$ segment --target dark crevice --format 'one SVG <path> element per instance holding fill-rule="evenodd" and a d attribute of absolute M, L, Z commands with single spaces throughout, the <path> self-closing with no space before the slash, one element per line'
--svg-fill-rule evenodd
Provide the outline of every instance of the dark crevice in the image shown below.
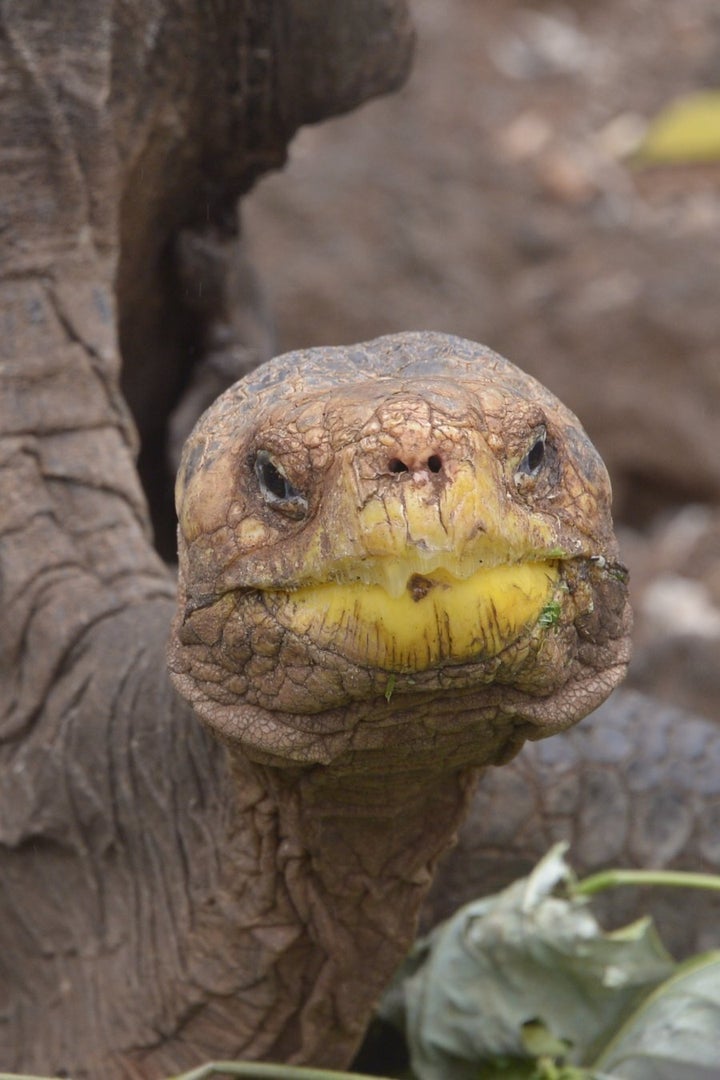
<path fill-rule="evenodd" d="M 176 559 L 176 523 L 173 498 L 174 478 L 168 458 L 168 425 L 170 416 L 188 385 L 194 368 L 201 357 L 202 328 L 196 315 L 183 302 L 171 245 L 167 245 L 166 250 L 158 257 L 152 281 L 145 283 L 152 295 L 139 298 L 129 281 L 118 285 L 120 345 L 123 359 L 122 388 L 140 434 L 141 445 L 138 461 L 138 471 L 148 501 L 156 548 L 166 562 Z M 132 276 L 129 268 L 125 272 L 128 279 Z"/>

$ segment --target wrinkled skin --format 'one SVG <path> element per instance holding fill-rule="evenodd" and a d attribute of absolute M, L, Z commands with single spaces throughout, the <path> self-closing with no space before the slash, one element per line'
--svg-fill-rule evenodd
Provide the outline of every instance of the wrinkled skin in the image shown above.
<path fill-rule="evenodd" d="M 493 763 L 512 757 L 524 740 L 560 731 L 599 704 L 623 675 L 628 654 L 629 614 L 626 585 L 612 532 L 609 483 L 603 465 L 574 417 L 541 386 L 489 350 L 440 334 L 408 334 L 342 350 L 313 350 L 276 359 L 229 391 L 209 410 L 188 442 L 177 485 L 180 526 L 180 607 L 171 659 L 177 685 L 209 724 L 252 759 L 275 765 L 322 764 L 340 772 L 430 771 Z M 422 627 L 434 590 L 441 604 L 457 588 L 461 610 L 495 588 L 487 619 L 480 618 L 468 641 L 458 641 L 459 610 L 437 609 Z M 285 502 L 262 488 L 258 459 L 292 484 Z M 530 592 L 519 615 L 492 575 L 509 575 L 509 590 Z M 377 592 L 378 620 L 370 626 L 363 605 L 371 588 Z M 532 474 L 522 471 L 529 450 L 538 443 L 543 460 Z M 482 568 L 478 595 L 461 593 L 463 583 Z M 547 626 L 539 616 L 548 603 L 557 603 L 557 619 Z M 383 632 L 403 600 L 396 632 L 385 642 Z M 517 567 L 542 576 L 537 597 L 535 579 L 514 580 Z M 333 611 L 322 610 L 329 582 L 333 584 Z M 419 628 L 417 642 L 406 631 L 403 620 Z M 456 587 L 435 577 L 451 573 Z M 434 625 L 446 619 L 447 634 Z"/>
<path fill-rule="evenodd" d="M 281 716 L 268 708 L 268 675 L 278 664 L 252 641 L 252 684 L 227 702 L 245 643 L 229 658 L 200 637 L 206 594 L 173 642 L 175 675 L 205 715 L 206 726 L 171 686 L 164 660 L 177 591 L 150 542 L 149 514 L 135 468 L 137 441 L 121 382 L 144 436 L 143 470 L 158 455 L 166 420 L 186 382 L 193 347 L 232 350 L 233 319 L 221 267 L 234 263 L 235 201 L 261 170 L 280 163 L 293 128 L 395 86 L 407 69 L 411 38 L 403 3 L 363 1 L 355 5 L 300 4 L 92 3 L 5 1 L 0 6 L 2 180 L 0 204 L 0 770 L 0 1062 L 5 1070 L 96 1078 L 156 1080 L 214 1057 L 238 1056 L 340 1064 L 349 1061 L 373 1004 L 410 938 L 436 864 L 465 812 L 479 763 L 510 756 L 521 740 L 562 727 L 604 695 L 625 664 L 624 586 L 588 555 L 614 560 L 604 475 L 562 409 L 521 375 L 512 376 L 526 409 L 548 409 L 567 467 L 560 487 L 570 499 L 562 515 L 539 511 L 564 551 L 551 556 L 577 590 L 562 603 L 556 636 L 527 627 L 528 658 L 540 641 L 556 644 L 569 669 L 556 670 L 553 647 L 534 677 L 520 646 L 499 683 L 488 682 L 494 658 L 425 667 L 413 691 L 409 671 L 368 671 L 352 686 L 325 667 L 313 710 L 295 713 L 289 696 Z M 177 240 L 189 230 L 196 239 L 179 245 L 220 267 L 217 284 L 203 302 L 185 303 Z M 499 440 L 485 492 L 513 491 L 512 461 L 522 450 Z M 523 507 L 531 520 L 532 491 L 517 491 L 512 557 L 523 558 Z M 501 825 L 518 801 L 512 782 L 503 794 L 501 769 L 493 789 L 493 811 Z M 227 567 L 225 548 L 210 546 L 209 584 Z M 672 749 L 686 769 L 694 767 L 698 738 Z M 187 563 L 183 588 L 196 593 L 204 571 Z M 642 741 L 632 766 L 651 779 L 657 762 L 642 758 Z M 710 759 L 718 740 L 708 724 L 701 744 Z M 534 781 L 542 790 L 544 762 L 528 758 Z M 486 408 L 509 438 L 514 421 Z M 218 675 L 218 701 L 210 707 L 207 686 Z M 206 654 L 208 679 L 192 664 Z M 667 775 L 668 795 L 685 792 Z M 252 424 L 233 439 L 259 434 Z"/>
<path fill-rule="evenodd" d="M 617 866 L 664 868 L 717 874 L 720 870 L 720 729 L 718 725 L 623 687 L 587 719 L 558 738 L 531 744 L 506 767 L 486 773 L 460 832 L 458 845 L 444 863 L 423 910 L 425 927 L 447 916 L 463 903 L 527 874 L 555 841 L 568 841 L 573 867 L 580 876 Z M 594 901 L 608 927 L 624 926 L 640 915 L 652 914 L 665 944 L 679 957 L 716 948 L 720 895 L 702 890 L 687 892 L 680 903 L 677 889 L 621 889 L 599 895 Z"/>
<path fill-rule="evenodd" d="M 610 488 L 603 465 L 576 420 L 551 394 L 499 356 L 468 341 L 430 333 L 400 335 L 353 347 L 290 354 L 264 366 L 224 394 L 202 419 L 186 445 L 177 483 L 181 586 L 169 657 L 175 684 L 227 746 L 248 811 L 260 807 L 276 821 L 269 844 L 286 891 L 242 893 L 246 925 L 282 927 L 282 940 L 260 948 L 261 984 L 284 985 L 283 1037 L 268 1046 L 275 1055 L 330 1065 L 346 1062 L 374 997 L 410 944 L 418 908 L 438 856 L 453 840 L 479 767 L 511 759 L 526 738 L 537 739 L 573 724 L 604 699 L 626 670 L 630 621 L 625 572 L 618 564 L 610 514 Z M 468 635 L 456 625 L 471 602 L 484 612 Z M 324 1039 L 317 1017 L 333 1016 L 334 1042 Z M 429 622 L 421 613 L 437 602 Z"/>
<path fill-rule="evenodd" d="M 299 126 L 355 107 L 370 96 L 396 88 L 407 74 L 413 49 L 413 32 L 404 0 L 350 0 L 341 8 L 324 0 L 227 0 L 210 5 L 197 0 L 126 0 L 121 5 L 103 0 L 2 0 L 0 7 L 0 192 L 0 273 L 13 277 L 20 292 L 2 302 L 9 315 L 3 337 L 26 332 L 25 348 L 41 348 L 45 331 L 22 306 L 33 303 L 33 288 L 53 284 L 56 308 L 70 340 L 91 347 L 97 371 L 114 364 L 119 344 L 123 355 L 122 389 L 142 436 L 139 466 L 162 553 L 174 558 L 174 527 L 168 536 L 164 524 L 172 479 L 164 466 L 168 419 L 200 365 L 241 367 L 244 342 L 238 338 L 238 310 L 244 305 L 230 294 L 237 274 L 238 200 L 261 174 L 284 164 L 288 143 Z M 72 395 L 80 424 L 88 391 Z"/>

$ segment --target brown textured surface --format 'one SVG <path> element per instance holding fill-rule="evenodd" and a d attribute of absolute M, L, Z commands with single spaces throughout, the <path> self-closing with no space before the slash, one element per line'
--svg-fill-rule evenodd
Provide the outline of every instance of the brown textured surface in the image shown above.
<path fill-rule="evenodd" d="M 616 566 L 606 473 L 574 416 L 532 379 L 482 346 L 440 334 L 404 334 L 344 349 L 314 351 L 277 358 L 228 391 L 204 416 L 186 446 L 177 486 L 180 546 L 180 591 L 169 656 L 175 684 L 228 745 L 248 807 L 237 827 L 258 861 L 248 860 L 251 885 L 241 884 L 238 938 L 256 948 L 254 1002 L 273 997 L 259 1032 L 244 1047 L 245 1052 L 336 1065 L 348 1060 L 375 997 L 407 949 L 432 867 L 455 835 L 478 766 L 508 760 L 526 738 L 540 738 L 572 724 L 606 696 L 626 668 L 629 619 L 625 578 Z M 529 627 L 490 661 L 480 648 L 465 664 L 441 662 L 398 679 L 387 695 L 389 669 L 350 661 L 340 637 L 328 648 L 312 625 L 302 636 L 277 617 L 272 591 L 329 576 L 369 556 L 359 522 L 371 499 L 380 498 L 394 524 L 388 539 L 422 547 L 468 459 L 473 462 L 486 516 L 473 524 L 514 561 L 555 553 L 568 592 L 556 625 Z M 256 463 L 271 458 L 296 492 L 289 506 L 262 493 Z M 540 424 L 547 430 L 546 467 L 531 481 L 516 471 Z M 420 524 L 411 525 L 408 507 L 418 487 L 426 494 Z M 461 547 L 462 528 L 448 518 L 446 536 Z M 433 457 L 444 464 L 432 474 L 419 466 Z M 407 518 L 389 511 L 397 500 Z"/>
<path fill-rule="evenodd" d="M 717 724 L 632 691 L 619 690 L 598 710 L 560 738 L 528 746 L 510 765 L 486 773 L 461 832 L 458 846 L 443 863 L 423 914 L 428 923 L 446 916 L 461 903 L 497 889 L 524 874 L 558 839 L 570 842 L 569 860 L 580 875 L 615 866 L 647 866 L 719 873 L 718 823 L 720 819 L 720 730 Z M 645 911 L 654 915 L 664 940 L 677 955 L 717 947 L 718 894 L 661 889 L 642 890 L 622 888 L 597 898 L 607 925 L 622 925 Z"/>
<path fill-rule="evenodd" d="M 407 333 L 344 349 L 322 349 L 280 357 L 227 392 L 205 415 L 187 445 L 177 484 L 180 525 L 180 596 L 170 663 L 178 686 L 207 722 L 259 760 L 332 764 L 340 769 L 421 768 L 441 756 L 447 766 L 481 765 L 513 752 L 523 739 L 557 731 L 600 703 L 625 670 L 629 621 L 624 580 L 615 570 L 616 550 L 609 510 L 609 486 L 603 465 L 576 420 L 549 392 L 502 358 L 481 346 L 445 335 Z M 468 661 L 412 671 L 411 685 L 399 674 L 391 702 L 383 698 L 391 668 L 346 654 L 340 631 L 328 646 L 316 634 L 295 632 L 271 590 L 296 587 L 303 579 L 327 580 L 371 557 L 362 516 L 375 499 L 396 535 L 414 537 L 409 549 L 432 550 L 429 535 L 443 504 L 449 517 L 439 533 L 460 557 L 478 532 L 492 545 L 506 544 L 509 563 L 556 553 L 568 592 L 559 623 L 546 632 L 538 626 L 490 658 L 480 647 Z M 264 501 L 251 462 L 267 451 L 303 493 L 308 508 L 298 520 Z M 484 493 L 464 532 L 452 496 L 468 460 L 476 471 L 473 484 Z M 540 427 L 547 430 L 546 461 L 537 478 L 522 485 L 514 473 Z M 445 462 L 439 472 L 394 473 L 389 465 L 412 454 Z M 421 521 L 413 526 L 410 508 L 422 490 Z"/>
<path fill-rule="evenodd" d="M 248 1056 L 345 1062 L 360 1037 L 368 1010 L 413 933 L 413 919 L 439 856 L 464 813 L 473 775 L 464 768 L 447 775 L 337 776 L 320 768 L 279 770 L 229 757 L 170 688 L 163 659 L 176 589 L 150 544 L 148 515 L 133 463 L 137 440 L 120 389 L 118 323 L 126 361 L 125 389 L 148 433 L 146 455 L 187 374 L 188 353 L 225 315 L 222 302 L 183 304 L 173 250 L 178 229 L 199 230 L 223 260 L 234 235 L 234 199 L 258 171 L 280 161 L 294 124 L 394 85 L 406 68 L 410 39 L 403 4 L 358 2 L 339 27 L 324 5 L 279 4 L 46 3 L 7 0 L 0 6 L 3 167 L 0 232 L 0 556 L 2 591 L 0 634 L 0 1060 L 3 1068 L 113 1080 L 154 1080 L 212 1057 Z M 583 621 L 571 677 L 585 665 L 604 694 L 602 669 L 620 659 L 599 622 Z M 479 745 L 484 760 L 508 739 L 503 715 Z M 696 743 L 681 742 L 675 752 L 692 768 Z M 553 720 L 537 698 L 540 720 Z"/>
<path fill-rule="evenodd" d="M 174 271 L 174 237 L 179 228 L 200 229 L 224 244 L 234 231 L 234 200 L 261 170 L 280 163 L 295 125 L 393 87 L 407 68 L 412 37 L 404 4 L 362 3 L 344 9 L 342 44 L 330 46 L 338 27 L 323 4 L 257 3 L 43 3 L 6 0 L 0 7 L 2 183 L 0 187 L 0 552 L 2 595 L 0 667 L 0 937 L 0 1060 L 4 1069 L 101 1077 L 159 1077 L 221 1053 L 240 1053 L 259 1027 L 247 990 L 261 978 L 262 956 L 277 956 L 283 935 L 277 927 L 255 952 L 248 937 L 234 942 L 239 897 L 229 889 L 254 849 L 236 832 L 225 757 L 170 689 L 163 660 L 175 586 L 150 545 L 148 513 L 133 464 L 137 441 L 119 385 L 118 321 L 126 361 L 125 390 L 151 430 L 172 407 L 202 323 L 187 319 Z M 277 884 L 265 855 L 263 882 Z M 321 43 L 324 53 L 312 80 L 308 78 Z"/>

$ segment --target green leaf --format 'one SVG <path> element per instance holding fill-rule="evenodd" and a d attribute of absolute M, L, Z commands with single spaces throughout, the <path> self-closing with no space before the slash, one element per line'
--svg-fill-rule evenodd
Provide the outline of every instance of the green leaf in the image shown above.
<path fill-rule="evenodd" d="M 720 91 L 713 90 L 696 93 L 676 100 L 652 122 L 636 154 L 636 158 L 640 163 L 655 164 L 679 164 L 720 161 Z"/>
<path fill-rule="evenodd" d="M 716 1080 L 720 1074 L 720 951 L 715 951 L 692 959 L 679 966 L 674 975 L 660 985 L 627 1020 L 595 1061 L 594 1068 L 619 1080 Z"/>
<path fill-rule="evenodd" d="M 468 904 L 417 945 L 381 1013 L 405 1029 L 414 1074 L 421 1080 L 477 1080 L 481 1064 L 506 1059 L 529 1059 L 529 1050 L 523 1041 L 523 1025 L 534 1024 L 555 1049 L 560 1043 L 569 1047 L 566 1064 L 581 1064 L 591 1058 L 641 1000 L 676 967 L 660 942 L 649 920 L 642 920 L 620 934 L 604 934 L 583 898 L 568 899 L 554 895 L 558 885 L 570 882 L 572 874 L 563 857 L 565 845 L 558 845 L 540 862 L 531 875 L 497 895 Z"/>
<path fill-rule="evenodd" d="M 556 625 L 559 620 L 561 612 L 561 606 L 558 601 L 552 600 L 545 605 L 538 619 L 538 624 L 542 627 L 547 628 Z"/>

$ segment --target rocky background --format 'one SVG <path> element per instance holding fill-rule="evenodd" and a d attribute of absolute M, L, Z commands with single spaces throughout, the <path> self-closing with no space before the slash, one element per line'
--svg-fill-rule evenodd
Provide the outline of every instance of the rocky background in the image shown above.
<path fill-rule="evenodd" d="M 720 715 L 720 165 L 638 167 L 631 157 L 651 120 L 679 95 L 720 84 L 720 9 L 710 0 L 575 0 L 562 4 L 485 0 L 414 0 L 418 45 L 414 72 L 403 91 L 340 120 L 303 130 L 292 145 L 288 168 L 263 181 L 243 205 L 246 255 L 264 292 L 268 321 L 263 332 L 253 323 L 252 349 L 279 351 L 310 345 L 345 343 L 403 329 L 434 328 L 484 341 L 542 380 L 577 412 L 610 466 L 626 560 L 632 570 L 637 626 L 631 684 L 708 716 Z"/>

